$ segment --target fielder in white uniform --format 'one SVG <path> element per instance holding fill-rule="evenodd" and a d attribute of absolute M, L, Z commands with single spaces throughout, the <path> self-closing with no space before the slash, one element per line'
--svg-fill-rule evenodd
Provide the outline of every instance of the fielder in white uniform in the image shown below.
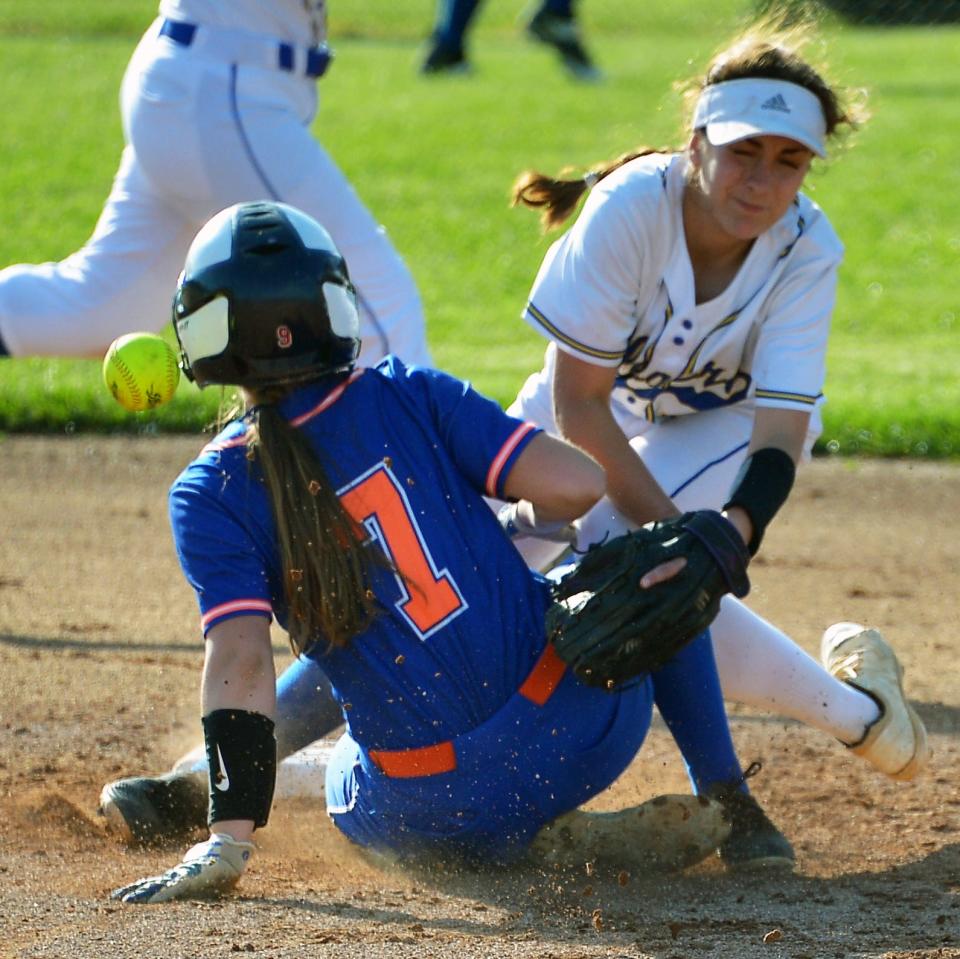
<path fill-rule="evenodd" d="M 516 183 L 515 200 L 546 211 L 544 223 L 555 225 L 572 212 L 570 196 L 591 188 L 576 222 L 546 253 L 523 316 L 549 341 L 543 369 L 528 379 L 509 411 L 581 445 L 606 467 L 609 495 L 577 524 L 579 549 L 658 518 L 696 509 L 725 509 L 755 553 L 764 528 L 790 493 L 795 465 L 807 458 L 821 427 L 826 346 L 843 248 L 822 210 L 799 191 L 813 156 L 825 156 L 827 136 L 852 119 L 830 87 L 789 47 L 789 37 L 753 35 L 716 57 L 699 92 L 688 147 L 675 155 L 643 151 L 586 176 L 581 187 L 528 172 Z M 729 595 L 711 629 L 725 698 L 792 717 L 830 733 L 896 778 L 911 778 L 926 762 L 926 740 L 922 725 L 903 697 L 899 663 L 879 634 L 855 626 L 824 635 L 821 666 L 785 635 Z M 532 538 L 517 541 L 532 565 L 544 567 L 556 545 Z M 857 669 L 845 672 L 840 661 L 856 649 Z"/>
<path fill-rule="evenodd" d="M 422 306 L 413 278 L 386 235 L 331 158 L 309 131 L 317 109 L 317 80 L 330 65 L 324 0 L 161 0 L 159 16 L 143 36 L 127 68 L 121 90 L 121 109 L 126 143 L 112 189 L 92 236 L 83 248 L 60 263 L 12 266 L 0 272 L 0 355 L 100 355 L 115 337 L 134 328 L 158 331 L 170 321 L 170 295 L 192 238 L 211 215 L 237 202 L 270 199 L 295 205 L 323 223 L 348 261 L 361 302 L 362 364 L 369 365 L 390 351 L 410 363 L 430 364 Z"/>

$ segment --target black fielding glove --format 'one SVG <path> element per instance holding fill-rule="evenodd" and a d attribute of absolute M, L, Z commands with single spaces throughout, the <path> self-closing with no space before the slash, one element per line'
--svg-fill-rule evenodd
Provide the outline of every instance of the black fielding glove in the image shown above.
<path fill-rule="evenodd" d="M 717 511 L 701 510 L 658 521 L 589 550 L 579 565 L 554 586 L 554 603 L 546 613 L 546 630 L 558 653 L 584 683 L 613 690 L 635 678 L 664 666 L 677 652 L 707 629 L 717 614 L 722 596 L 729 591 L 740 598 L 748 594 L 750 586 L 746 570 L 750 555 L 736 528 Z M 639 587 L 640 578 L 652 568 L 677 557 L 686 558 L 686 566 L 672 578 L 646 590 Z"/>

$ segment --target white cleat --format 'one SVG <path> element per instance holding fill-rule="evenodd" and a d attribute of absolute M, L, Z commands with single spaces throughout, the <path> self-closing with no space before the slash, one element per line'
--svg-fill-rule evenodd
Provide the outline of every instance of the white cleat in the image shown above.
<path fill-rule="evenodd" d="M 903 669 L 893 650 L 877 630 L 854 623 L 842 622 L 830 626 L 823 635 L 821 645 L 821 662 L 831 675 L 871 696 L 881 708 L 881 716 L 869 727 L 862 740 L 847 747 L 856 755 L 861 756 L 882 772 L 895 780 L 912 780 L 925 768 L 929 755 L 925 726 L 905 696 L 902 685 Z"/>
<path fill-rule="evenodd" d="M 618 812 L 595 812 L 574 810 L 557 818 L 538 833 L 531 847 L 533 855 L 551 865 L 574 867 L 597 861 L 619 868 L 670 872 L 685 869 L 711 856 L 730 834 L 731 826 L 727 813 L 720 802 L 700 796 L 682 795 L 663 795 Z"/>

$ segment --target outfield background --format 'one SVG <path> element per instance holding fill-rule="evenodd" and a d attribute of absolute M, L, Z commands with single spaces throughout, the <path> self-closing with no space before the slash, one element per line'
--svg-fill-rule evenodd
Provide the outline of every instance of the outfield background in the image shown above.
<path fill-rule="evenodd" d="M 671 84 L 694 74 L 754 9 L 752 0 L 660 0 L 656 2 L 582 1 L 585 35 L 608 79 L 588 87 L 568 81 L 549 51 L 523 40 L 521 2 L 487 0 L 471 38 L 472 77 L 420 78 L 416 71 L 435 9 L 432 0 L 339 0 L 331 12 L 331 41 L 338 59 L 321 86 L 321 106 L 314 130 L 388 229 L 415 274 L 424 300 L 435 361 L 506 404 L 542 357 L 543 341 L 518 318 L 546 244 L 533 212 L 508 208 L 509 187 L 516 173 L 532 165 L 553 173 L 570 164 L 581 170 L 639 144 L 678 145 L 682 142 L 680 101 Z M 868 88 L 872 119 L 846 150 L 811 173 L 806 190 L 827 212 L 847 245 L 829 358 L 823 452 L 960 458 L 960 381 L 955 372 L 960 314 L 960 168 L 955 157 L 960 115 L 960 26 L 858 26 L 828 17 L 822 30 L 834 78 L 847 86 Z M 40 4 L 0 0 L 0 101 L 6 105 L 0 131 L 0 201 L 4 216 L 0 239 L 0 265 L 58 259 L 78 248 L 90 233 L 110 186 L 122 143 L 116 96 L 126 60 L 155 11 L 155 0 L 45 0 Z M 210 420 L 219 399 L 183 384 L 174 403 L 156 413 L 131 415 L 118 408 L 99 383 L 99 360 L 0 360 L 0 430 L 67 432 L 82 430 L 145 432 L 199 429 Z"/>

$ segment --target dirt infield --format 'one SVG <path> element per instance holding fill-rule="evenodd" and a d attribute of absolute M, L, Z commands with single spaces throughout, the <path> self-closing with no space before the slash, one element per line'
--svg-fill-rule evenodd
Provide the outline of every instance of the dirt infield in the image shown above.
<path fill-rule="evenodd" d="M 943 464 L 819 461 L 802 471 L 793 499 L 771 532 L 753 571 L 752 604 L 814 653 L 824 626 L 849 618 L 882 628 L 906 665 L 908 689 L 931 731 L 933 769 L 913 785 L 888 782 L 823 735 L 781 719 L 734 709 L 733 728 L 742 759 L 764 763 L 753 789 L 795 844 L 799 862 L 795 877 L 733 877 L 711 861 L 678 878 L 514 871 L 488 876 L 387 874 L 362 861 L 335 832 L 320 809 L 302 800 L 280 801 L 238 895 L 223 902 L 125 908 L 106 899 L 110 888 L 176 862 L 179 850 L 127 851 L 106 835 L 95 811 L 100 785 L 117 775 L 162 770 L 196 738 L 201 647 L 193 596 L 180 576 L 166 526 L 165 493 L 170 481 L 200 445 L 196 438 L 13 438 L 3 439 L 0 478 L 0 957 L 213 957 L 245 952 L 264 957 L 535 957 L 539 959 L 741 957 L 824 959 L 847 957 L 960 957 L 960 702 L 957 583 L 960 566 L 960 466 Z M 662 792 L 687 791 L 678 757 L 660 722 L 623 780 L 593 805 L 612 810 Z M 280 633 L 274 640 L 280 665 L 287 661 Z"/>

